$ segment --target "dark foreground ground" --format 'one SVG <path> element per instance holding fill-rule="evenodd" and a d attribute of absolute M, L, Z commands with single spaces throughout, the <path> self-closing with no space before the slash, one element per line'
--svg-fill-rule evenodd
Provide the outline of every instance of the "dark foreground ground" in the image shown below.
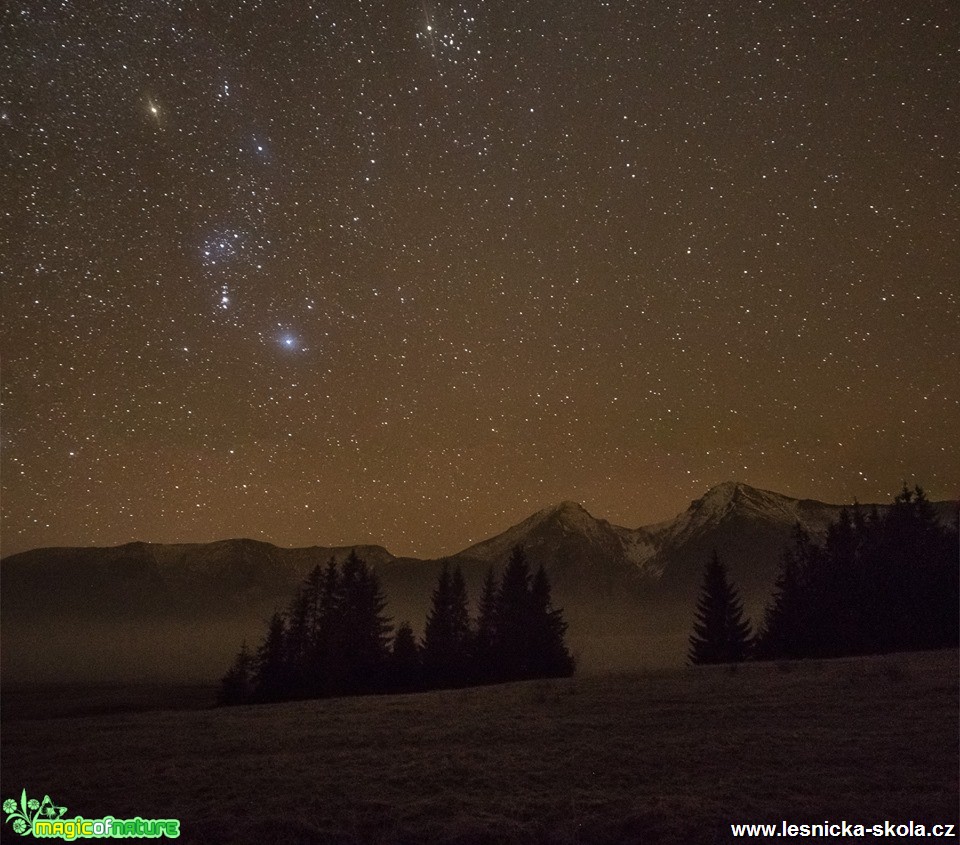
<path fill-rule="evenodd" d="M 711 668 L 526 683 L 470 690 L 224 709 L 196 709 L 201 692 L 168 693 L 164 707 L 181 698 L 186 709 L 142 712 L 145 690 L 91 694 L 101 714 L 58 718 L 48 690 L 46 711 L 30 706 L 30 692 L 12 691 L 2 731 L 2 798 L 49 795 L 72 816 L 180 818 L 184 843 L 705 843 L 730 841 L 730 822 L 892 821 L 957 822 L 958 809 L 958 657 L 953 651 L 847 660 Z M 3 842 L 34 840 L 17 836 L 4 824 Z"/>

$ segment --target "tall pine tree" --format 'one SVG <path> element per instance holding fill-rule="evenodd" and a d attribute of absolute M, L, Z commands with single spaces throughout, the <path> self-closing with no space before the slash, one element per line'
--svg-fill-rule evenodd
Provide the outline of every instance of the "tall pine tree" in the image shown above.
<path fill-rule="evenodd" d="M 289 667 L 291 694 L 295 697 L 313 694 L 312 672 L 311 659 L 314 651 L 319 620 L 318 611 L 318 599 L 324 571 L 317 564 L 300 587 L 291 604 L 287 614 L 287 632 L 285 640 L 286 658 Z"/>
<path fill-rule="evenodd" d="M 221 684 L 217 699 L 219 704 L 226 705 L 234 705 L 246 703 L 251 699 L 253 688 L 253 682 L 254 658 L 247 646 L 246 642 L 244 642 L 231 667 L 221 680 Z"/>
<path fill-rule="evenodd" d="M 566 677 L 572 675 L 574 670 L 574 662 L 565 644 L 565 636 L 567 625 L 563 618 L 562 610 L 553 607 L 550 584 L 544 568 L 541 564 L 533 576 L 530 594 L 530 611 L 531 644 L 530 667 L 531 675 L 535 677 Z"/>
<path fill-rule="evenodd" d="M 308 661 L 309 687 L 313 696 L 335 695 L 339 691 L 343 672 L 341 654 L 337 640 L 341 626 L 340 615 L 340 572 L 333 556 L 323 570 L 317 594 L 316 619 L 316 629 Z"/>
<path fill-rule="evenodd" d="M 781 567 L 775 586 L 773 596 L 765 612 L 764 621 L 756 641 L 754 657 L 758 659 L 796 659 L 804 656 L 806 652 L 803 581 L 801 558 L 790 549 L 785 549 L 781 559 Z M 797 531 L 804 531 L 798 524 Z"/>
<path fill-rule="evenodd" d="M 485 576 L 478 605 L 477 623 L 471 645 L 471 663 L 473 681 L 480 683 L 487 683 L 495 679 L 495 648 L 497 633 L 497 609 L 498 583 L 491 566 Z"/>
<path fill-rule="evenodd" d="M 254 680 L 254 696 L 260 701 L 277 701 L 287 699 L 290 693 L 289 681 L 290 677 L 289 665 L 287 661 L 286 636 L 286 624 L 283 615 L 275 612 L 271 618 L 265 639 L 258 650 Z"/>
<path fill-rule="evenodd" d="M 411 625 L 407 622 L 402 622 L 397 628 L 393 639 L 390 658 L 391 688 L 399 692 L 406 692 L 421 689 L 423 685 L 421 651 L 418 645 Z"/>
<path fill-rule="evenodd" d="M 715 550 L 705 569 L 703 591 L 698 603 L 694 631 L 690 638 L 689 661 L 694 664 L 730 663 L 742 661 L 749 655 L 751 644 L 750 622 L 744 620 L 742 603 L 734 586 L 730 583 L 725 565 Z"/>
<path fill-rule="evenodd" d="M 335 630 L 333 635 L 334 657 L 340 665 L 339 692 L 349 694 L 374 692 L 383 687 L 389 652 L 388 644 L 391 626 L 384 614 L 386 603 L 377 577 L 363 560 L 352 551 L 343 564 L 336 604 Z"/>
<path fill-rule="evenodd" d="M 784 550 L 781 556 L 781 564 L 773 595 L 766 609 L 763 624 L 756 640 L 753 656 L 757 659 L 793 659 L 809 656 L 819 637 L 811 630 L 810 621 L 812 616 L 811 597 L 814 591 L 813 584 L 820 565 L 820 550 L 799 522 L 794 527 L 792 545 Z"/>
<path fill-rule="evenodd" d="M 448 562 L 444 562 L 433 593 L 431 607 L 425 625 L 423 648 L 423 663 L 427 684 L 439 687 L 459 686 L 468 682 L 468 666 L 471 634 L 467 603 L 467 593 L 461 570 L 458 566 L 451 572 Z"/>
<path fill-rule="evenodd" d="M 529 677 L 530 668 L 531 632 L 529 623 L 531 614 L 530 579 L 529 567 L 523 547 L 518 544 L 512 551 L 503 573 L 497 596 L 497 628 L 494 651 L 498 681 L 518 680 Z"/>

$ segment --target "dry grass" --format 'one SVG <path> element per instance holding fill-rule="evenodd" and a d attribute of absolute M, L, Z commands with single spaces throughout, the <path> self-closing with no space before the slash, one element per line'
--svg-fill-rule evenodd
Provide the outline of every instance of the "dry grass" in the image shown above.
<path fill-rule="evenodd" d="M 59 685 L 46 685 L 4 686 L 2 698 L 2 716 L 5 723 L 17 720 L 117 714 L 136 711 L 152 711 L 168 709 L 200 709 L 209 707 L 216 701 L 216 687 L 210 684 L 93 684 L 84 682 Z"/>
<path fill-rule="evenodd" d="M 729 821 L 896 820 L 956 821 L 958 802 L 958 654 L 946 652 L 836 661 L 699 669 L 524 683 L 480 689 L 214 710 L 189 710 L 8 722 L 3 729 L 2 795 L 47 793 L 69 808 L 68 814 L 181 818 L 184 842 L 277 843 L 703 843 L 728 841 Z"/>

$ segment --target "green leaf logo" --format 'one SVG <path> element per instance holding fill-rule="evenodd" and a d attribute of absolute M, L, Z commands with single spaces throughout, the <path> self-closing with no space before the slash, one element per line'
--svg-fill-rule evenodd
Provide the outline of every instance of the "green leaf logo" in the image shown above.
<path fill-rule="evenodd" d="M 49 795 L 45 795 L 42 801 L 27 798 L 26 790 L 23 789 L 18 803 L 16 799 L 4 799 L 2 809 L 6 816 L 5 822 L 12 823 L 12 828 L 15 833 L 22 835 L 27 835 L 31 833 L 35 822 L 40 818 L 51 820 L 56 820 L 62 818 L 66 811 L 67 807 L 55 805 Z"/>

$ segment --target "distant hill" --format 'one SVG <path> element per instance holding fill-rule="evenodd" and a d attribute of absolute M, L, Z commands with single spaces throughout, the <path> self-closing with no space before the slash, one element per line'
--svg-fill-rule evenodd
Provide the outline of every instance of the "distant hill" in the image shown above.
<path fill-rule="evenodd" d="M 111 680 L 209 680 L 222 674 L 222 667 L 244 638 L 255 647 L 265 619 L 276 608 L 285 607 L 299 582 L 316 563 L 324 564 L 332 557 L 341 562 L 352 549 L 375 566 L 394 558 L 378 546 L 283 548 L 245 538 L 204 544 L 152 544 L 136 542 L 109 548 L 47 548 L 12 555 L 0 561 L 0 630 L 3 639 L 2 670 L 4 681 Z"/>
<path fill-rule="evenodd" d="M 342 559 L 353 549 L 380 574 L 394 621 L 408 620 L 420 628 L 441 561 L 395 557 L 381 546 L 283 548 L 242 538 L 205 544 L 127 544 L 119 547 L 36 549 L 0 560 L 0 614 L 3 680 L 196 679 L 219 677 L 243 638 L 255 647 L 269 613 L 286 606 L 297 585 L 314 565 Z M 564 608 L 570 626 L 569 639 L 583 669 L 673 664 L 682 660 L 704 562 L 715 547 L 725 559 L 746 600 L 748 613 L 757 620 L 775 579 L 780 554 L 797 522 L 818 537 L 838 515 L 842 506 L 791 498 L 731 481 L 714 487 L 671 521 L 629 529 L 592 516 L 578 503 L 564 502 L 536 513 L 503 532 L 446 558 L 462 567 L 473 598 L 488 567 L 500 568 L 514 544 L 523 544 L 533 565 L 545 564 L 554 586 L 555 604 Z M 956 503 L 933 504 L 942 522 L 956 526 Z"/>

